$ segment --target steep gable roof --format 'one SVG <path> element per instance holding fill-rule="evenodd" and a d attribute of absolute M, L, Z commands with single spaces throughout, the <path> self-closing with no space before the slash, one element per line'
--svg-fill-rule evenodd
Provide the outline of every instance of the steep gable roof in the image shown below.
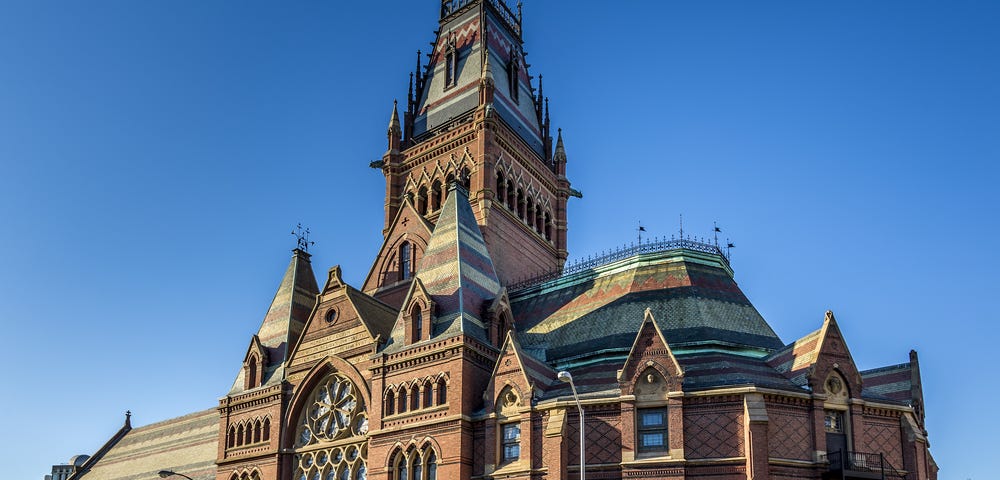
<path fill-rule="evenodd" d="M 822 327 L 767 357 L 766 361 L 770 366 L 800 387 L 823 388 L 821 384 L 829 373 L 835 369 L 844 374 L 854 396 L 861 397 L 861 377 L 857 370 L 832 311 L 826 311 Z"/>
<path fill-rule="evenodd" d="M 517 367 L 525 386 L 535 391 L 528 393 L 541 393 L 545 391 L 556 382 L 557 372 L 548 365 L 523 350 L 513 331 L 508 331 L 501 349 L 498 359 L 491 376 L 495 380 L 501 373 L 503 368 L 507 366 L 508 360 Z"/>

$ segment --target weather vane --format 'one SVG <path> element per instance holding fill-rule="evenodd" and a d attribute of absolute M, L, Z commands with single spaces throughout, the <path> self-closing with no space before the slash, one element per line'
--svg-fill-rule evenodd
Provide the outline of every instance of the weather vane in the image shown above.
<path fill-rule="evenodd" d="M 638 242 L 641 246 L 642 242 L 642 233 L 646 231 L 645 227 L 641 224 L 641 221 L 639 221 L 637 230 L 638 234 Z"/>
<path fill-rule="evenodd" d="M 308 253 L 308 249 L 310 245 L 314 245 L 316 243 L 309 240 L 309 236 L 310 232 L 309 228 L 303 229 L 301 223 L 298 223 L 296 229 L 290 233 L 295 236 L 297 240 L 297 249 L 301 250 Z"/>

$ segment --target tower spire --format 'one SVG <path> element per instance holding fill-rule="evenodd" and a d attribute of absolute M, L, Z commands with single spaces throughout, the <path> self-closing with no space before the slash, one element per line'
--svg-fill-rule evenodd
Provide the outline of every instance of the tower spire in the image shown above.
<path fill-rule="evenodd" d="M 393 108 L 387 134 L 388 136 L 388 148 L 390 152 L 398 152 L 400 148 L 400 137 L 402 133 L 398 114 L 397 101 L 393 100 Z"/>

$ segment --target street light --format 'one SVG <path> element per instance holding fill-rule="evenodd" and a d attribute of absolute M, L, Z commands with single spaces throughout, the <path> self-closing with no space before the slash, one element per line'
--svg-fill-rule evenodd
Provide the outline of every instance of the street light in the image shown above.
<path fill-rule="evenodd" d="M 560 371 L 557 376 L 560 381 L 570 384 L 575 402 L 579 413 L 579 430 L 580 438 L 579 442 L 580 446 L 580 480 L 585 480 L 586 476 L 585 449 L 584 438 L 585 440 L 584 429 L 584 411 L 580 402 L 571 374 L 566 371 Z"/>
<path fill-rule="evenodd" d="M 190 477 L 186 475 L 172 471 L 168 470 L 160 470 L 157 475 L 161 478 L 166 478 L 172 476 L 178 476 L 186 478 L 189 480 L 195 480 Z"/>

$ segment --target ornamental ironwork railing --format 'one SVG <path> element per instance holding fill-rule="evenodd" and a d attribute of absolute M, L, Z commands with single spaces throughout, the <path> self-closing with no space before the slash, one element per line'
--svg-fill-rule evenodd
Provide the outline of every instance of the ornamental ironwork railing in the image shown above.
<path fill-rule="evenodd" d="M 507 287 L 510 292 L 530 287 L 561 277 L 570 275 L 629 258 L 640 254 L 655 253 L 673 250 L 685 249 L 719 256 L 728 267 L 729 263 L 729 254 L 725 252 L 716 244 L 689 238 L 676 238 L 672 237 L 668 239 L 655 238 L 650 241 L 637 244 L 624 245 L 612 250 L 602 252 L 596 256 L 589 256 L 566 264 L 562 269 L 526 278 L 511 284 Z"/>
<path fill-rule="evenodd" d="M 841 451 L 827 453 L 830 472 L 841 472 L 843 478 L 852 477 L 851 473 L 859 474 L 867 474 L 864 476 L 877 476 L 882 479 L 905 479 L 906 475 L 895 469 L 890 463 L 886 461 L 883 453 L 871 453 L 839 450 Z"/>
<path fill-rule="evenodd" d="M 481 0 L 485 3 L 491 5 L 496 13 L 519 38 L 521 37 L 521 19 L 520 6 L 518 6 L 518 12 L 515 14 L 506 4 L 504 0 Z M 442 0 L 441 13 L 441 19 L 445 18 L 467 6 L 480 0 Z"/>

